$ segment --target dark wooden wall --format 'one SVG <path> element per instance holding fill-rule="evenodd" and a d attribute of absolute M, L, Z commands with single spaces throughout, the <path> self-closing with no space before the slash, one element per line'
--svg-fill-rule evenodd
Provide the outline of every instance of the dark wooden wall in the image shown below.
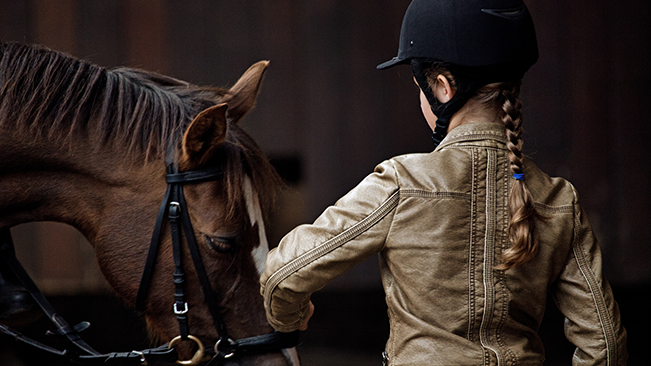
<path fill-rule="evenodd" d="M 527 80 L 526 102 L 528 106 L 529 151 L 549 173 L 561 175 L 571 180 L 579 190 L 581 200 L 601 241 L 607 273 L 613 282 L 620 284 L 648 284 L 651 279 L 651 268 L 648 264 L 651 257 L 651 196 L 650 192 L 651 164 L 650 90 L 648 84 L 651 78 L 651 3 L 647 1 L 628 0 L 620 1 L 590 0 L 532 2 L 530 8 L 538 23 L 541 58 Z"/>
<path fill-rule="evenodd" d="M 395 55 L 401 18 L 409 0 L 325 0 L 315 1 L 281 0 L 160 1 L 134 0 L 3 0 L 0 4 L 0 38 L 43 44 L 108 67 L 127 65 L 157 71 L 199 84 L 231 85 L 249 65 L 264 58 L 272 61 L 256 110 L 244 121 L 246 127 L 273 159 L 289 163 L 290 170 L 300 175 L 283 198 L 278 217 L 274 220 L 271 236 L 274 241 L 297 223 L 308 222 L 371 171 L 376 163 L 397 154 L 431 150 L 428 130 L 420 114 L 417 93 L 407 67 L 378 72 L 374 66 Z M 651 236 L 649 180 L 651 174 L 649 113 L 651 50 L 650 2 L 643 0 L 548 0 L 528 3 L 537 25 L 541 57 L 525 79 L 523 95 L 526 123 L 526 151 L 551 175 L 562 175 L 574 182 L 602 243 L 607 274 L 614 284 L 635 285 L 651 283 Z M 350 283 L 368 283 L 362 271 L 346 280 Z M 72 257 L 77 249 L 61 245 L 59 252 Z M 59 227 L 64 239 L 72 235 Z"/>
<path fill-rule="evenodd" d="M 278 213 L 271 224 L 270 236 L 272 243 L 297 224 L 311 221 L 326 207 L 350 189 L 382 160 L 401 153 L 431 151 L 429 132 L 420 113 L 417 95 L 408 67 L 379 72 L 374 67 L 395 55 L 401 18 L 410 0 L 216 0 L 1 0 L 0 5 L 0 39 L 44 44 L 107 67 L 129 65 L 156 71 L 199 84 L 231 85 L 248 66 L 261 59 L 272 60 L 256 110 L 243 123 L 268 154 L 292 177 L 291 189 L 281 197 Z M 651 182 L 651 117 L 651 3 L 647 0 L 526 0 L 536 23 L 541 57 L 524 79 L 525 150 L 548 174 L 564 176 L 575 184 L 603 247 L 605 272 L 613 284 L 630 334 L 629 348 L 641 346 L 651 320 L 644 305 L 651 299 Z M 20 257 L 50 293 L 95 292 L 104 288 L 103 280 L 92 263 L 93 251 L 73 229 L 62 225 L 40 224 L 17 227 Z M 375 259 L 371 259 L 332 285 L 338 290 L 379 288 Z"/>

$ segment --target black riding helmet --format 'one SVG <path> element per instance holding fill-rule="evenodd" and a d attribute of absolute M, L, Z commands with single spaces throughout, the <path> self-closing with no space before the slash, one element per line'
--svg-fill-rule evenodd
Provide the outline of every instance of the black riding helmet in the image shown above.
<path fill-rule="evenodd" d="M 402 23 L 398 55 L 392 59 L 376 67 L 382 70 L 400 64 L 410 64 L 414 77 L 427 98 L 434 113 L 438 118 L 433 137 L 436 146 L 445 137 L 450 119 L 467 101 L 479 87 L 492 82 L 522 79 L 525 72 L 538 60 L 538 51 L 534 25 L 527 8 L 522 0 L 413 0 L 407 10 Z M 457 91 L 453 98 L 446 103 L 440 103 L 428 85 L 425 70 L 436 63 L 449 69 L 457 81 Z"/>

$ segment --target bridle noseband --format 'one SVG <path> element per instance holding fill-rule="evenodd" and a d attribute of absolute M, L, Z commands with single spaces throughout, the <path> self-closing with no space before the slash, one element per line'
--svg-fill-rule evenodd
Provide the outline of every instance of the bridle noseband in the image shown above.
<path fill-rule="evenodd" d="M 147 364 L 147 361 L 175 362 L 187 365 L 193 365 L 207 361 L 207 366 L 221 365 L 225 359 L 245 355 L 279 351 L 286 348 L 296 347 L 299 340 L 299 332 L 286 333 L 276 332 L 242 339 L 234 340 L 229 336 L 202 261 L 188 212 L 183 189 L 183 185 L 217 180 L 224 174 L 220 168 L 209 168 L 179 173 L 176 159 L 171 158 L 174 154 L 168 149 L 166 161 L 167 170 L 166 179 L 167 189 L 159 209 L 136 300 L 136 309 L 142 313 L 150 285 L 164 221 L 167 216 L 170 225 L 175 269 L 174 274 L 175 298 L 172 308 L 179 324 L 180 335 L 176 337 L 167 345 L 141 351 L 102 353 L 96 351 L 82 340 L 78 333 L 89 326 L 88 322 L 83 322 L 71 328 L 54 310 L 34 283 L 15 256 L 9 228 L 0 231 L 0 257 L 12 269 L 56 327 L 51 333 L 64 336 L 85 354 L 80 355 L 66 350 L 60 351 L 27 337 L 12 329 L 0 324 L 0 331 L 28 344 L 50 353 L 69 358 L 77 362 L 93 364 Z M 219 337 L 214 346 L 206 350 L 200 339 L 189 334 L 188 315 L 189 311 L 184 292 L 185 275 L 183 271 L 181 259 L 181 232 L 184 233 L 199 282 Z M 179 342 L 190 340 L 196 343 L 199 348 L 191 360 L 179 361 L 174 346 Z"/>

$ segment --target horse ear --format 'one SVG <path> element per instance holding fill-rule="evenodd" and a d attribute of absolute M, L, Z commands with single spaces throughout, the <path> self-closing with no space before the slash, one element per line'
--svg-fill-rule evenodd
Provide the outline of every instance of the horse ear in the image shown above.
<path fill-rule="evenodd" d="M 197 115 L 185 132 L 182 145 L 183 153 L 180 160 L 186 165 L 189 164 L 196 166 L 200 165 L 211 156 L 210 153 L 225 139 L 227 132 L 226 112 L 228 108 L 226 102 L 206 109 Z"/>
<path fill-rule="evenodd" d="M 253 108 L 266 70 L 270 61 L 259 61 L 253 65 L 242 75 L 238 81 L 230 90 L 227 97 L 224 101 L 228 103 L 229 107 L 228 112 L 228 117 L 233 123 L 237 123 L 248 112 Z"/>

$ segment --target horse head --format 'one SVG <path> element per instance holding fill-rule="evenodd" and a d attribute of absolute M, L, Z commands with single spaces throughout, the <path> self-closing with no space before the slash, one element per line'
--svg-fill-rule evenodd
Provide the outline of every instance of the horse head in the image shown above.
<path fill-rule="evenodd" d="M 187 329 L 193 342 L 175 342 L 181 339 L 183 331 L 179 334 L 180 323 L 170 316 L 177 308 L 171 300 L 179 293 L 171 284 L 171 278 L 157 280 L 159 287 L 151 292 L 153 299 L 146 302 L 145 313 L 150 330 L 158 337 L 168 341 L 172 339 L 181 354 L 186 355 L 204 343 L 215 345 L 219 341 L 229 341 L 273 332 L 267 322 L 259 293 L 259 280 L 269 248 L 265 232 L 265 218 L 273 193 L 270 188 L 278 183 L 278 177 L 255 142 L 238 125 L 244 115 L 253 108 L 268 62 L 259 62 L 247 70 L 236 84 L 225 94 L 221 102 L 200 112 L 186 129 L 176 152 L 178 174 L 208 171 L 212 178 L 205 182 L 203 178 L 183 184 L 181 210 L 187 210 L 197 248 L 205 271 L 192 266 L 190 244 L 184 245 L 180 257 L 186 259 L 182 271 L 185 275 L 183 314 L 187 314 Z M 265 355 L 264 365 L 283 364 L 289 359 L 297 362 L 295 353 Z M 201 291 L 201 274 L 206 273 L 210 294 Z M 254 359 L 238 358 L 238 364 L 260 364 L 260 357 Z M 159 263 L 167 269 L 163 273 L 173 273 L 170 260 Z M 211 302 L 206 297 L 216 296 Z M 170 245 L 166 239 L 164 246 Z"/>
<path fill-rule="evenodd" d="M 231 89 L 202 88 L 165 76 L 132 69 L 107 70 L 78 59 L 40 47 L 15 44 L 0 44 L 0 160 L 3 172 L 0 176 L 0 228 L 32 221 L 57 221 L 73 225 L 86 236 L 95 249 L 99 266 L 112 288 L 130 305 L 138 304 L 154 340 L 169 342 L 181 335 L 181 340 L 173 343 L 182 360 L 188 360 L 203 343 L 209 348 L 226 338 L 228 342 L 268 334 L 273 331 L 266 320 L 258 282 L 268 250 L 264 221 L 280 179 L 256 143 L 238 124 L 254 105 L 268 62 L 259 62 L 247 70 Z M 234 365 L 285 365 L 298 363 L 295 353 L 276 351 L 228 359 Z M 159 212 L 169 218 L 178 212 L 188 220 L 190 228 L 182 225 L 178 248 L 173 245 L 172 223 L 157 217 Z M 166 200 L 173 181 L 180 182 L 181 203 Z M 193 255 L 198 256 L 206 274 L 203 289 L 200 282 L 204 280 L 195 269 Z M 212 293 L 214 307 L 207 306 L 206 287 Z M 196 242 L 196 252 L 187 245 Z M 215 314 L 222 319 L 221 325 L 215 321 Z M 184 304 L 179 307 L 179 290 Z"/>

